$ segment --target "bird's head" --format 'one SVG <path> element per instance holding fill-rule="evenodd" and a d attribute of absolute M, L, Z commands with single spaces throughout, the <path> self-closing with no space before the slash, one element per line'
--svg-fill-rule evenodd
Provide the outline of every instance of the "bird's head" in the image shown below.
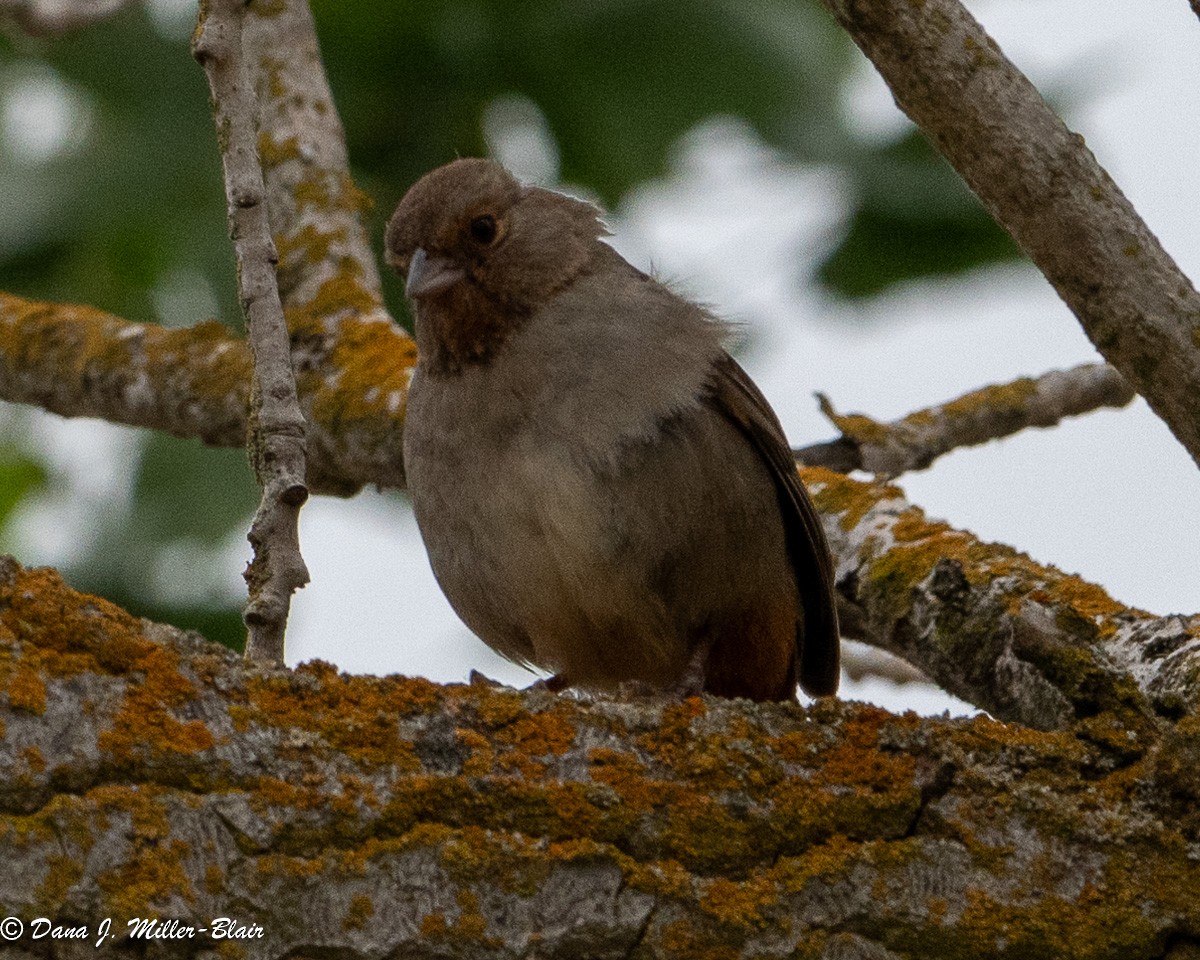
<path fill-rule="evenodd" d="M 606 232 L 595 206 L 545 189 L 523 186 L 496 162 L 473 158 L 456 160 L 425 175 L 407 192 L 390 220 L 386 235 L 386 261 L 406 278 L 406 291 L 415 308 L 418 342 L 428 362 L 454 368 L 485 358 L 535 311 L 584 273 L 602 245 L 598 241 Z"/>

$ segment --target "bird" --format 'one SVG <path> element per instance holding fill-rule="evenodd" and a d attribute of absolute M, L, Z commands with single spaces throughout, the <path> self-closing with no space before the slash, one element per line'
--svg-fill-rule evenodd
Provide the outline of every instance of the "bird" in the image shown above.
<path fill-rule="evenodd" d="M 756 385 L 726 350 L 730 326 L 626 261 L 608 242 L 601 211 L 593 204 L 535 185 L 524 185 L 495 160 L 462 157 L 422 176 L 404 195 L 385 229 L 385 260 L 404 277 L 419 355 L 407 395 L 403 447 L 407 489 L 435 577 L 459 618 L 491 648 L 513 662 L 549 673 L 544 686 L 610 696 L 630 692 L 683 698 L 703 693 L 759 701 L 795 701 L 797 684 L 812 697 L 833 695 L 839 682 L 839 638 L 833 563 L 819 516 L 804 488 L 780 422 Z"/>

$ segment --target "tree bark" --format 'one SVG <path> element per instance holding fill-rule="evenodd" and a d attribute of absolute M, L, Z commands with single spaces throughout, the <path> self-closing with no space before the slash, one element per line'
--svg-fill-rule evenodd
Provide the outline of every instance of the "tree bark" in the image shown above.
<path fill-rule="evenodd" d="M 2 958 L 89 956 L 105 917 L 111 922 L 101 955 L 215 956 L 214 918 L 229 917 L 254 937 L 235 942 L 243 957 L 681 957 L 1184 958 L 1196 946 L 1200 776 L 1200 722 L 1155 720 L 1136 733 L 1093 722 L 1044 733 L 987 719 L 925 719 L 829 700 L 808 708 L 695 698 L 667 704 L 521 693 L 483 681 L 443 687 L 418 679 L 345 676 L 318 662 L 293 672 L 251 664 L 194 636 L 137 620 L 102 600 L 73 593 L 51 571 L 21 569 L 9 560 L 0 565 L 0 823 L 0 913 L 20 920 L 26 932 L 0 949 Z M 134 917 L 195 934 L 167 942 L 126 939 Z M 32 935 L 37 918 L 88 931 L 87 945 Z"/>

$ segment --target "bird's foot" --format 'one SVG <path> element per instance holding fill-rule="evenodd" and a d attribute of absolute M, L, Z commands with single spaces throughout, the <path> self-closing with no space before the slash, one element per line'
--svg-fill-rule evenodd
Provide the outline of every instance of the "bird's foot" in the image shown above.
<path fill-rule="evenodd" d="M 536 691 L 545 691 L 556 694 L 573 687 L 573 682 L 564 674 L 556 674 L 546 678 L 540 679 L 529 685 L 526 690 L 531 692 Z"/>

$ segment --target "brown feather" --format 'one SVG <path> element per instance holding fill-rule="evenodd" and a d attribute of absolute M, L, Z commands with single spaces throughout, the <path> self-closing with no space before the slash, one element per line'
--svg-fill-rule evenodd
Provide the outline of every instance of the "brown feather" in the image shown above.
<path fill-rule="evenodd" d="M 837 691 L 840 673 L 840 645 L 836 606 L 835 583 L 828 544 L 818 515 L 803 486 L 780 423 L 761 392 L 737 362 L 726 354 L 716 364 L 709 403 L 742 431 L 767 466 L 774 480 L 786 532 L 786 538 L 804 615 L 796 621 L 794 637 L 799 653 L 798 679 L 805 692 L 813 696 L 831 695 Z"/>

